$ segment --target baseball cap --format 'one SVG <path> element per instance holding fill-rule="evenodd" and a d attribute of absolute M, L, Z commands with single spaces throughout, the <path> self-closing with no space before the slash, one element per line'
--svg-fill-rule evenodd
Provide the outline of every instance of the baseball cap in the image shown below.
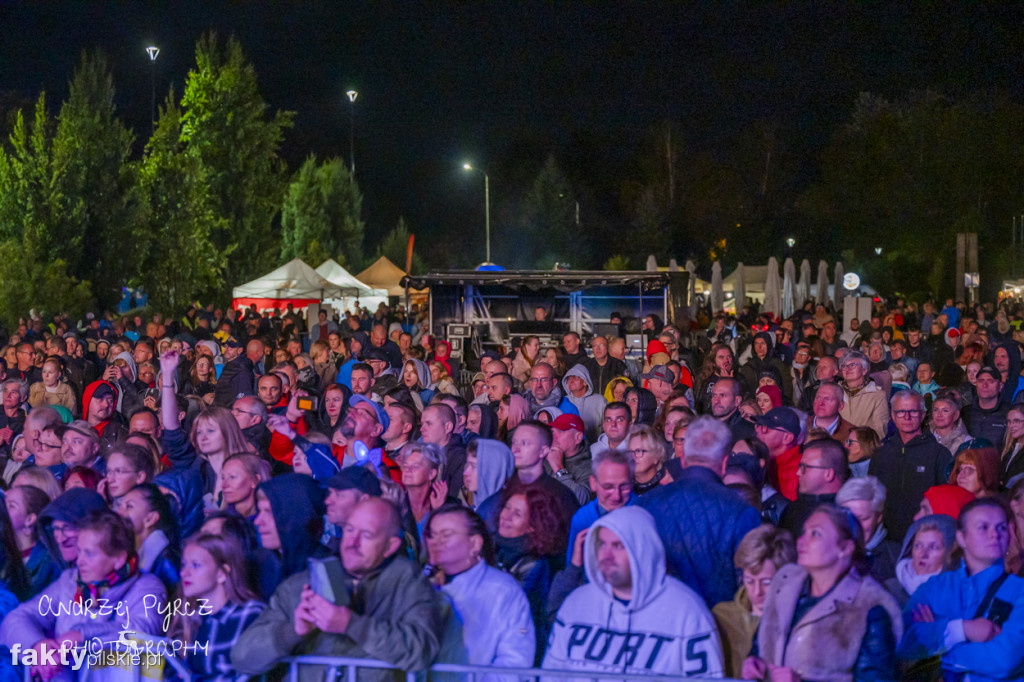
<path fill-rule="evenodd" d="M 657 365 L 652 367 L 648 373 L 640 375 L 643 380 L 657 379 L 671 384 L 675 384 L 675 374 L 665 365 Z"/>
<path fill-rule="evenodd" d="M 383 406 L 369 399 L 362 395 L 356 394 L 350 398 L 349 402 L 350 408 L 354 407 L 361 403 L 365 403 L 371 406 L 374 410 L 377 416 L 378 422 L 386 432 L 390 424 L 390 420 L 388 415 Z"/>
<path fill-rule="evenodd" d="M 474 384 L 480 381 L 486 381 L 486 375 L 482 372 L 478 372 L 473 375 L 472 379 L 471 384 Z"/>
<path fill-rule="evenodd" d="M 564 431 L 571 430 L 575 430 L 580 433 L 585 433 L 585 425 L 583 421 L 579 416 L 567 413 L 563 413 L 550 423 L 550 427 L 555 430 Z"/>
<path fill-rule="evenodd" d="M 788 431 L 795 436 L 799 436 L 801 430 L 799 420 L 795 414 L 791 409 L 784 407 L 776 407 L 765 414 L 755 418 L 755 423 L 770 429 L 779 429 Z"/>
<path fill-rule="evenodd" d="M 984 374 L 989 376 L 994 379 L 1001 382 L 1002 380 L 1002 376 L 1000 372 L 996 369 L 990 366 L 986 366 L 979 370 L 977 376 L 980 376 Z"/>
<path fill-rule="evenodd" d="M 85 420 L 77 420 L 68 424 L 59 426 L 53 430 L 62 439 L 67 432 L 74 432 L 98 443 L 99 437 L 95 429 Z"/>
<path fill-rule="evenodd" d="M 362 359 L 364 362 L 368 362 L 372 360 L 390 363 L 390 362 L 386 354 L 382 349 L 374 347 L 365 349 L 362 353 Z"/>
<path fill-rule="evenodd" d="M 329 478 L 326 483 L 328 488 L 338 490 L 357 490 L 362 493 L 372 496 L 381 496 L 381 488 L 379 479 L 371 472 L 361 466 L 348 466 Z"/>
<path fill-rule="evenodd" d="M 224 342 L 224 346 L 228 348 L 234 348 L 238 349 L 244 347 L 242 343 L 237 339 L 235 337 L 231 336 Z"/>

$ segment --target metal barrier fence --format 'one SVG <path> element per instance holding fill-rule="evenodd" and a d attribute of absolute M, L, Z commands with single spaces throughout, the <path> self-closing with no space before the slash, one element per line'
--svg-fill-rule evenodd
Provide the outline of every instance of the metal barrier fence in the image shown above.
<path fill-rule="evenodd" d="M 457 677 L 470 682 L 476 682 L 482 676 L 499 676 L 509 679 L 532 680 L 537 681 L 541 678 L 562 680 L 567 679 L 601 681 L 620 680 L 634 682 L 655 680 L 666 682 L 680 680 L 692 682 L 740 682 L 726 678 L 690 677 L 683 675 L 676 676 L 648 674 L 599 673 L 576 670 L 554 670 L 531 668 L 510 668 L 476 665 L 437 663 L 425 671 L 411 672 L 402 671 L 387 662 L 370 659 L 346 658 L 319 656 L 301 656 L 284 659 L 288 666 L 287 681 L 292 682 L 301 682 L 300 666 L 318 666 L 326 668 L 325 682 L 357 682 L 359 670 L 389 670 L 404 675 L 406 682 L 419 682 L 432 676 Z"/>

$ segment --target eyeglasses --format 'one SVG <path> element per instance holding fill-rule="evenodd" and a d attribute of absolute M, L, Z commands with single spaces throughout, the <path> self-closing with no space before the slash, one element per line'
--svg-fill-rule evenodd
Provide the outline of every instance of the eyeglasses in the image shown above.
<path fill-rule="evenodd" d="M 40 440 L 39 442 L 39 446 L 44 448 L 53 449 L 59 449 L 62 447 L 61 443 L 54 444 L 52 443 L 47 443 Z"/>
<path fill-rule="evenodd" d="M 895 410 L 893 413 L 896 417 L 901 418 L 915 417 L 923 414 L 923 410 L 918 410 Z"/>
<path fill-rule="evenodd" d="M 63 524 L 54 523 L 52 526 L 52 531 L 56 540 L 58 536 L 64 537 L 77 536 L 79 532 L 78 528 L 71 524 Z"/>
<path fill-rule="evenodd" d="M 849 439 L 846 439 L 845 444 L 847 447 L 852 446 L 850 445 L 858 443 L 860 442 L 851 438 L 847 438 Z"/>
<path fill-rule="evenodd" d="M 250 412 L 237 408 L 232 408 L 231 410 L 232 414 L 238 415 L 239 414 L 245 414 L 251 416 L 260 416 L 256 413 Z"/>
<path fill-rule="evenodd" d="M 635 449 L 629 451 L 632 456 L 637 457 L 644 454 L 651 452 L 650 450 L 646 449 Z"/>
<path fill-rule="evenodd" d="M 830 470 L 832 467 L 818 465 L 814 465 L 808 464 L 802 462 L 798 465 L 798 469 L 801 473 L 809 469 L 813 469 Z"/>

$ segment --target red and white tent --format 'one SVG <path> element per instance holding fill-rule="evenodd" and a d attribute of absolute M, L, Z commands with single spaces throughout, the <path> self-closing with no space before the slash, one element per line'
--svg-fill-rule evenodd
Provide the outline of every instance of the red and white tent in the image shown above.
<path fill-rule="evenodd" d="M 273 271 L 248 283 L 234 288 L 232 306 L 236 309 L 255 305 L 258 310 L 275 309 L 285 309 L 289 303 L 296 308 L 304 308 L 311 304 L 343 296 L 342 288 L 321 276 L 313 268 L 297 258 Z"/>

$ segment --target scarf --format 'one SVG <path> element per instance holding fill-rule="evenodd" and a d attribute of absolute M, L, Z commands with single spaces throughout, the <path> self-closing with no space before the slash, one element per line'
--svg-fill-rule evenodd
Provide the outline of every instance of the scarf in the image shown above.
<path fill-rule="evenodd" d="M 915 572 L 912 565 L 913 562 L 911 558 L 904 558 L 897 563 L 896 570 L 896 576 L 900 584 L 906 591 L 908 595 L 912 595 L 917 589 L 932 577 L 939 574 L 941 570 L 934 573 L 920 575 Z"/>
<path fill-rule="evenodd" d="M 563 397 L 561 389 L 556 386 L 552 390 L 548 397 L 543 401 L 538 401 L 530 390 L 523 395 L 528 403 L 530 413 L 535 415 L 540 409 L 547 407 L 557 407 L 561 404 Z"/>
<path fill-rule="evenodd" d="M 103 580 L 92 582 L 85 582 L 81 580 L 80 575 L 76 577 L 77 588 L 74 599 L 76 603 L 96 603 L 101 592 L 118 585 L 122 584 L 139 573 L 138 556 L 133 553 L 121 567 L 113 571 Z"/>

